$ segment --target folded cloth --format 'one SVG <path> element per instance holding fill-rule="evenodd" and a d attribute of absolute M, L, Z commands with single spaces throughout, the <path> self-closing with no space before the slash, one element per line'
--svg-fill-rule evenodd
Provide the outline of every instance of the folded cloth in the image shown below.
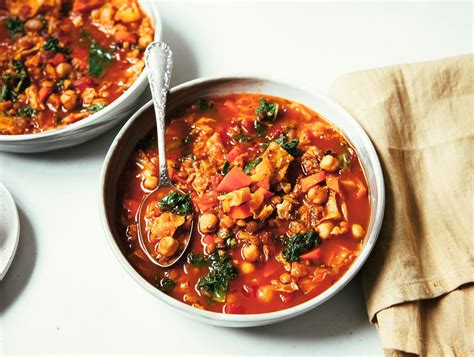
<path fill-rule="evenodd" d="M 362 271 L 362 278 L 369 318 L 376 326 L 386 355 L 400 356 L 406 354 L 460 356 L 474 355 L 474 283 L 474 214 L 473 205 L 474 100 L 474 55 L 465 55 L 426 63 L 400 65 L 354 73 L 342 77 L 335 82 L 330 93 L 340 103 L 360 122 L 374 143 L 383 167 L 386 190 L 386 208 L 382 230 L 374 250 Z"/>

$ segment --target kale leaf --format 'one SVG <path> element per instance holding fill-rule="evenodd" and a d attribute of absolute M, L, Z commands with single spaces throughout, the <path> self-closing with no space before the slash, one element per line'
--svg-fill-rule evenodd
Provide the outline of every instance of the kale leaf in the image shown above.
<path fill-rule="evenodd" d="M 299 261 L 301 255 L 310 250 L 316 245 L 319 245 L 321 241 L 317 233 L 313 230 L 304 233 L 296 234 L 284 239 L 286 246 L 283 250 L 282 253 L 286 261 L 291 262 L 295 262 Z"/>
<path fill-rule="evenodd" d="M 21 34 L 25 34 L 24 25 L 23 21 L 17 18 L 8 18 L 6 22 L 6 26 L 11 37 L 14 38 L 18 35 Z"/>
<path fill-rule="evenodd" d="M 28 107 L 21 108 L 17 110 L 18 115 L 22 117 L 33 117 L 36 113 L 36 111 L 30 106 L 26 106 Z"/>
<path fill-rule="evenodd" d="M 70 51 L 70 49 L 59 45 L 59 39 L 54 37 L 52 37 L 45 41 L 44 45 L 44 49 L 48 51 L 60 53 L 69 53 Z"/>
<path fill-rule="evenodd" d="M 243 170 L 245 174 L 249 174 L 262 160 L 262 159 L 263 158 L 259 157 L 250 162 L 245 166 L 244 170 Z"/>
<path fill-rule="evenodd" d="M 257 119 L 261 120 L 265 120 L 274 121 L 276 118 L 278 114 L 279 105 L 276 103 L 271 102 L 267 102 L 264 98 L 260 98 L 260 106 L 256 109 Z"/>
<path fill-rule="evenodd" d="M 187 257 L 187 261 L 188 263 L 199 267 L 207 265 L 210 263 L 209 261 L 203 254 L 191 252 L 192 253 L 189 253 Z"/>
<path fill-rule="evenodd" d="M 280 147 L 287 151 L 292 156 L 296 157 L 300 155 L 300 151 L 297 147 L 299 140 L 298 139 L 294 139 L 290 141 L 289 142 L 286 136 L 281 137 L 274 141 L 281 146 Z"/>
<path fill-rule="evenodd" d="M 226 161 L 223 166 L 221 172 L 221 174 L 225 176 L 230 170 L 231 169 L 231 165 L 229 161 Z"/>
<path fill-rule="evenodd" d="M 198 99 L 197 104 L 198 108 L 200 112 L 203 112 L 215 109 L 213 103 L 207 100 L 202 99 Z"/>
<path fill-rule="evenodd" d="M 173 191 L 163 197 L 160 201 L 160 209 L 163 211 L 170 211 L 175 214 L 186 216 L 192 212 L 192 207 L 191 202 L 189 196 L 180 193 L 176 191 Z"/>
<path fill-rule="evenodd" d="M 197 288 L 200 289 L 210 296 L 214 300 L 220 302 L 225 302 L 230 281 L 237 276 L 237 272 L 231 261 L 231 257 L 227 255 L 221 257 L 218 253 L 215 253 L 209 257 L 211 264 L 209 269 L 209 273 L 201 277 L 198 282 Z"/>
<path fill-rule="evenodd" d="M 164 277 L 157 282 L 156 287 L 161 291 L 165 293 L 168 293 L 176 286 L 176 282 L 173 280 L 167 277 Z"/>
<path fill-rule="evenodd" d="M 91 40 L 90 50 L 88 59 L 89 67 L 89 74 L 94 77 L 102 77 L 105 73 L 107 67 L 113 63 L 113 56 L 111 52 L 107 52 L 100 46 L 96 40 Z"/>
<path fill-rule="evenodd" d="M 91 105 L 87 108 L 90 112 L 95 113 L 105 108 L 106 107 L 105 104 L 101 103 L 96 103 Z"/>
<path fill-rule="evenodd" d="M 4 74 L 1 78 L 2 88 L 0 92 L 0 102 L 5 101 L 12 100 L 16 100 L 19 94 L 23 93 L 26 88 L 30 85 L 30 79 L 25 66 L 20 60 L 12 60 L 12 66 L 15 72 Z"/>

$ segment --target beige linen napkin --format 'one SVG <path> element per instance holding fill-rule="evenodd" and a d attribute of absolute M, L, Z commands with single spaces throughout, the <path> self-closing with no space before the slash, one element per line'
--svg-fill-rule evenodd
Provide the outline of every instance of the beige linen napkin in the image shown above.
<path fill-rule="evenodd" d="M 474 231 L 473 198 L 474 106 L 474 55 L 466 55 L 458 57 L 424 63 L 401 65 L 349 74 L 337 80 L 331 90 L 331 96 L 351 112 L 364 128 L 375 145 L 384 170 L 387 197 L 384 223 L 376 246 L 362 272 L 362 277 L 369 318 L 377 327 L 385 353 L 389 355 L 401 355 L 408 353 L 423 355 L 463 356 L 474 355 L 474 283 Z"/>

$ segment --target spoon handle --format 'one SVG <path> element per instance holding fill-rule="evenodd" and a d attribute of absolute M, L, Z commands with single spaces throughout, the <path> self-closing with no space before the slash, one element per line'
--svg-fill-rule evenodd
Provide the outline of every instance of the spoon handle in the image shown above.
<path fill-rule="evenodd" d="M 165 136 L 165 124 L 166 102 L 167 95 L 169 91 L 173 59 L 171 50 L 167 44 L 163 42 L 153 42 L 147 47 L 145 55 L 145 61 L 147 69 L 149 82 L 154 104 L 157 132 L 158 151 L 159 163 L 159 186 L 172 186 L 169 178 L 166 159 Z"/>

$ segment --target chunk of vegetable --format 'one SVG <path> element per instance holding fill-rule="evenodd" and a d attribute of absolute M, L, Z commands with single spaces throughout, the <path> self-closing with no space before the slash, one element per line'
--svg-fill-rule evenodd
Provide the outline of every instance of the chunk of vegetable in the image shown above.
<path fill-rule="evenodd" d="M 228 161 L 231 162 L 236 158 L 243 153 L 243 150 L 238 146 L 234 146 L 230 152 L 226 155 Z"/>
<path fill-rule="evenodd" d="M 267 102 L 264 98 L 260 98 L 260 105 L 256 110 L 257 118 L 261 120 L 268 120 L 272 121 L 275 120 L 278 114 L 279 105 L 276 103 L 271 102 Z"/>
<path fill-rule="evenodd" d="M 245 204 L 231 208 L 229 212 L 229 216 L 233 219 L 244 219 L 249 217 L 252 216 L 252 211 L 251 213 L 249 203 L 245 203 Z"/>
<path fill-rule="evenodd" d="M 103 49 L 96 40 L 92 40 L 91 42 L 89 56 L 88 60 L 89 62 L 89 75 L 96 77 L 101 77 L 104 75 L 107 68 L 109 66 L 113 63 L 113 56 L 111 52 L 108 52 Z"/>
<path fill-rule="evenodd" d="M 220 193 L 233 191 L 240 188 L 249 186 L 251 182 L 250 177 L 245 174 L 240 168 L 235 166 L 227 174 L 219 184 L 216 189 L 217 192 Z"/>
<path fill-rule="evenodd" d="M 318 247 L 300 256 L 301 259 L 312 260 L 319 260 L 321 259 L 322 251 L 320 247 Z"/>
<path fill-rule="evenodd" d="M 304 178 L 300 180 L 301 187 L 301 191 L 304 193 L 308 192 L 310 188 L 323 181 L 327 178 L 324 172 L 318 172 L 318 173 L 305 177 Z"/>

